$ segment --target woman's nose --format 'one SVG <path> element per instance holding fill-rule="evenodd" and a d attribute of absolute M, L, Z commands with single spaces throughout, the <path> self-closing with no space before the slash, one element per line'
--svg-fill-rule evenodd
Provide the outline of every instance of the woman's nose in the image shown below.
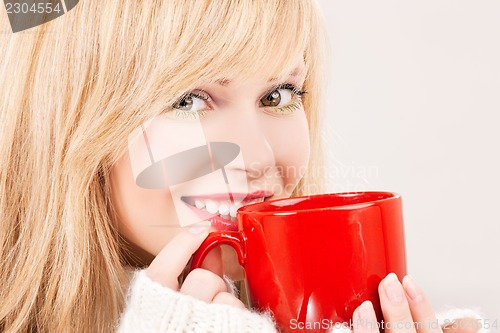
<path fill-rule="evenodd" d="M 204 127 L 205 133 L 209 141 L 217 141 L 230 142 L 239 146 L 244 161 L 244 165 L 235 166 L 236 169 L 244 169 L 247 173 L 249 177 L 256 178 L 260 177 L 265 172 L 276 165 L 275 154 L 273 144 L 268 140 L 269 134 L 266 132 L 272 128 L 266 128 L 265 124 L 259 113 L 261 111 L 252 106 L 244 107 L 239 106 L 236 110 L 229 111 L 218 121 Z"/>

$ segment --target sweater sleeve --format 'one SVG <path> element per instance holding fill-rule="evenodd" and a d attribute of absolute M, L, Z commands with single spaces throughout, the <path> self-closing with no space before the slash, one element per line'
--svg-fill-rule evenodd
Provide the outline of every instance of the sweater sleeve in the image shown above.
<path fill-rule="evenodd" d="M 118 329 L 118 333 L 136 333 L 197 332 L 219 332 L 223 333 L 238 332 L 254 332 L 275 333 L 276 329 L 272 319 L 266 314 L 261 314 L 223 304 L 210 304 L 187 295 L 182 294 L 165 287 L 149 278 L 144 269 L 135 273 L 129 288 L 126 307 L 121 317 Z"/>

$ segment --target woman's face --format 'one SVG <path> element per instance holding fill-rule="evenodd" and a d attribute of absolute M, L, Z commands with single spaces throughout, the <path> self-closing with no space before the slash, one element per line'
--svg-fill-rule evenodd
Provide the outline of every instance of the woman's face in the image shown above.
<path fill-rule="evenodd" d="M 130 136 L 128 149 L 121 159 L 113 166 L 111 173 L 112 202 L 117 214 L 120 233 L 127 239 L 138 256 L 147 260 L 158 254 L 168 241 L 184 227 L 202 220 L 210 220 L 214 229 L 236 230 L 235 212 L 241 205 L 290 196 L 305 172 L 309 156 L 309 139 L 307 123 L 300 97 L 305 78 L 304 65 L 301 60 L 285 82 L 276 82 L 263 73 L 250 79 L 234 78 L 200 86 L 179 99 L 165 115 L 152 119 Z"/>

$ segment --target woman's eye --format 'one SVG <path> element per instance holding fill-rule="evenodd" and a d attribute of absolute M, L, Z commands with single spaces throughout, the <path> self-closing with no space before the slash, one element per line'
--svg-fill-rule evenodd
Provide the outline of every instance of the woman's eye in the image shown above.
<path fill-rule="evenodd" d="M 307 92 L 300 90 L 291 84 L 284 84 L 279 86 L 275 89 L 265 95 L 260 101 L 266 113 L 274 115 L 288 115 L 292 114 L 296 111 L 301 109 L 302 103 L 301 96 Z"/>
<path fill-rule="evenodd" d="M 198 112 L 208 110 L 211 108 L 207 104 L 209 97 L 207 96 L 203 96 L 193 93 L 189 93 L 173 104 L 172 107 L 173 109 L 191 112 Z"/>
<path fill-rule="evenodd" d="M 292 92 L 288 89 L 276 89 L 261 99 L 261 102 L 264 107 L 278 107 L 286 105 L 290 103 L 292 99 Z"/>

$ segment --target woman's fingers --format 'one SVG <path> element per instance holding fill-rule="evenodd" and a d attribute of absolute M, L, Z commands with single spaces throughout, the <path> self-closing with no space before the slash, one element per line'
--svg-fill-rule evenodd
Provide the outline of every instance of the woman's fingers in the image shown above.
<path fill-rule="evenodd" d="M 231 305 L 242 309 L 246 308 L 242 301 L 238 299 L 233 295 L 227 292 L 221 292 L 215 296 L 212 302 L 213 303 L 224 304 Z"/>
<path fill-rule="evenodd" d="M 179 287 L 178 278 L 183 272 L 192 255 L 199 247 L 208 234 L 211 226 L 210 222 L 201 222 L 183 230 L 170 241 L 160 252 L 155 258 L 145 272 L 151 279 L 160 283 L 166 287 L 209 303 L 227 304 L 241 308 L 245 307 L 243 303 L 234 296 L 227 292 L 227 287 L 224 281 L 221 277 L 222 273 L 222 268 L 221 253 L 220 249 L 216 249 L 208 253 L 202 267 L 194 270 L 187 275 L 182 285 Z"/>
<path fill-rule="evenodd" d="M 210 222 L 204 221 L 186 228 L 173 238 L 160 252 L 155 258 L 145 272 L 151 279 L 160 283 L 166 287 L 177 291 L 179 288 L 178 278 L 191 258 L 192 254 L 196 251 L 207 236 L 209 232 Z"/>
<path fill-rule="evenodd" d="M 465 317 L 466 318 L 461 318 L 451 322 L 443 327 L 443 331 L 446 333 L 477 333 L 481 328 L 482 327 L 479 321 L 473 318 Z"/>
<path fill-rule="evenodd" d="M 381 306 L 384 318 L 383 326 L 386 333 L 444 333 L 439 326 L 434 312 L 431 305 L 422 289 L 407 275 L 403 280 L 402 285 L 395 274 L 391 272 L 379 285 L 379 294 Z M 366 301 L 357 308 L 353 315 L 353 329 L 354 333 L 373 333 L 378 332 L 375 313 L 370 302 Z"/>
<path fill-rule="evenodd" d="M 195 269 L 187 276 L 180 289 L 181 293 L 188 295 L 209 303 L 227 304 L 241 308 L 245 308 L 244 304 L 238 299 L 227 291 L 227 287 L 223 279 L 218 275 L 210 271 L 203 269 Z"/>
<path fill-rule="evenodd" d="M 379 333 L 377 323 L 377 319 L 373 307 L 372 303 L 369 301 L 365 301 L 354 311 L 353 316 L 353 333 Z"/>
<path fill-rule="evenodd" d="M 434 312 L 430 303 L 422 289 L 419 287 L 411 277 L 405 276 L 403 279 L 403 285 L 406 296 L 416 329 L 418 333 L 442 333 L 443 331 L 439 326 Z"/>
<path fill-rule="evenodd" d="M 394 273 L 390 273 L 379 285 L 379 295 L 383 314 L 385 322 L 384 324 L 386 333 L 414 333 L 416 332 L 408 302 L 406 298 L 405 293 L 401 284 Z"/>
<path fill-rule="evenodd" d="M 216 295 L 222 292 L 227 292 L 227 288 L 225 282 L 221 277 L 214 273 L 210 271 L 203 269 L 196 269 L 188 274 L 181 287 L 180 290 L 181 293 L 194 297 L 204 301 L 208 303 L 212 302 Z"/>

